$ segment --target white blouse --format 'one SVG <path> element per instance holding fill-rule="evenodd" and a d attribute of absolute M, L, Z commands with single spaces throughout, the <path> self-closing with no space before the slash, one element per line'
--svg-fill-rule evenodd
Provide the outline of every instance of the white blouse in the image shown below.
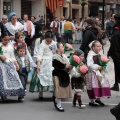
<path fill-rule="evenodd" d="M 24 27 L 20 22 L 16 22 L 15 26 L 10 22 L 9 22 L 5 24 L 5 26 L 10 33 L 14 36 L 16 32 L 21 31 L 25 30 L 24 29 Z"/>
<path fill-rule="evenodd" d="M 14 54 L 14 50 L 12 46 L 8 44 L 7 46 L 3 46 L 1 42 L 0 44 L 0 48 L 2 46 L 3 55 L 7 58 L 7 61 L 5 62 L 12 61 L 10 62 L 15 62 L 16 60 Z"/>
<path fill-rule="evenodd" d="M 52 59 L 53 53 L 51 49 L 50 51 L 50 46 L 55 46 L 56 45 L 54 41 L 51 41 L 53 42 L 49 45 L 48 46 L 45 42 L 45 40 L 43 40 L 39 47 L 38 56 L 37 55 L 37 60 L 41 60 L 40 61 L 44 59 Z"/>

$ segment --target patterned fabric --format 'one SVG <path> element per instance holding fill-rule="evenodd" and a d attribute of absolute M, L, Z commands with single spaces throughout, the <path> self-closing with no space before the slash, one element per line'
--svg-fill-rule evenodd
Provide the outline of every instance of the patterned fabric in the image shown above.
<path fill-rule="evenodd" d="M 38 73 L 37 74 L 35 70 L 34 73 L 34 75 L 33 76 L 30 84 L 30 88 L 29 91 L 32 92 L 41 92 L 39 91 L 44 92 L 48 91 L 52 92 L 53 91 L 53 87 L 52 72 L 53 68 L 52 67 L 52 59 L 44 59 L 41 64 L 40 68 L 40 72 Z"/>
<path fill-rule="evenodd" d="M 31 81 L 30 85 L 29 92 L 42 92 L 51 91 L 51 93 L 54 89 L 53 86 L 42 86 L 40 83 L 40 81 L 37 75 L 36 71 L 34 71 L 34 74 Z"/>
<path fill-rule="evenodd" d="M 0 62 L 0 96 L 24 96 L 25 94 L 22 84 L 20 80 L 17 72 L 16 71 L 14 64 L 12 62 L 6 63 L 4 63 Z"/>
<path fill-rule="evenodd" d="M 26 54 L 25 56 L 25 60 L 24 63 L 25 61 L 25 66 L 28 73 L 30 72 L 30 63 L 29 58 Z M 22 63 L 23 65 L 21 58 L 18 56 L 16 56 L 16 59 L 19 65 L 20 69 L 19 71 L 22 72 Z"/>
<path fill-rule="evenodd" d="M 109 81 L 106 79 L 105 78 L 104 84 L 100 84 L 102 83 L 97 79 L 95 72 L 91 72 L 93 71 L 89 72 L 86 78 L 87 90 L 88 95 L 90 99 L 95 99 L 97 97 L 110 97 L 111 96 L 110 89 Z"/>

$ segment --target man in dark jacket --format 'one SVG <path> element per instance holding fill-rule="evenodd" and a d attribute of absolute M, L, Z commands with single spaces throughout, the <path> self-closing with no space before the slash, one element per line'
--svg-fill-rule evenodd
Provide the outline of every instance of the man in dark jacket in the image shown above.
<path fill-rule="evenodd" d="M 83 40 L 81 45 L 80 48 L 85 54 L 85 60 L 87 57 L 88 53 L 90 49 L 89 45 L 92 41 L 97 40 L 97 38 L 98 30 L 92 26 L 94 26 L 94 21 L 90 19 L 89 19 L 87 20 L 86 20 L 84 24 L 85 30 L 83 32 Z"/>
<path fill-rule="evenodd" d="M 115 75 L 115 83 L 113 87 L 112 86 L 111 90 L 118 91 L 119 91 L 120 76 L 119 73 L 120 75 L 120 14 L 117 14 L 114 16 L 115 20 L 115 26 L 113 28 L 113 35 L 111 39 L 111 45 L 109 51 L 109 53 L 112 58 L 114 63 Z M 115 116 L 116 120 L 120 120 L 120 102 L 119 104 L 110 110 L 113 115 Z"/>
<path fill-rule="evenodd" d="M 114 18 L 115 14 L 112 14 L 111 19 L 107 24 L 106 26 L 106 30 L 108 38 L 111 39 L 112 34 L 114 25 Z"/>
<path fill-rule="evenodd" d="M 41 19 L 39 21 L 40 26 L 40 30 L 42 30 L 42 29 L 45 25 L 45 19 L 44 21 L 43 16 L 41 16 Z"/>
<path fill-rule="evenodd" d="M 111 42 L 111 44 L 110 48 L 108 52 L 108 56 L 111 56 L 113 60 L 114 64 L 115 74 L 115 83 L 113 87 L 112 86 L 111 90 L 119 91 L 119 87 L 118 83 L 120 83 L 120 74 L 119 76 L 120 70 L 120 18 L 119 14 L 116 14 L 115 17 L 115 26 L 113 28 L 113 35 L 110 42 Z"/>

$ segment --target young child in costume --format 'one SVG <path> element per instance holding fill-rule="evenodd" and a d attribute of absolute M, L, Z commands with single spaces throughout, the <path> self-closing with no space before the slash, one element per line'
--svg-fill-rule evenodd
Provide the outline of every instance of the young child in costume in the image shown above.
<path fill-rule="evenodd" d="M 77 73 L 72 75 L 71 82 L 72 89 L 75 91 L 73 101 L 73 106 L 76 106 L 76 101 L 78 101 L 78 104 L 80 108 L 85 108 L 86 106 L 82 104 L 81 95 L 81 93 L 84 88 L 85 84 L 85 80 L 84 75 L 83 75 L 79 72 L 78 71 L 80 66 L 84 65 L 83 61 L 84 59 L 84 52 L 82 50 L 78 49 L 77 51 L 76 49 L 73 55 L 77 55 L 80 59 L 81 60 L 80 64 L 76 69 L 75 67 L 71 70 L 76 70 Z"/>
<path fill-rule="evenodd" d="M 61 99 L 65 98 L 69 98 L 72 97 L 71 91 L 70 78 L 68 72 L 67 73 L 65 69 L 67 68 L 68 69 L 72 69 L 72 65 L 70 65 L 68 64 L 69 60 L 68 59 L 65 55 L 66 54 L 62 54 L 64 53 L 64 48 L 62 43 L 57 43 L 57 52 L 58 53 L 54 54 L 53 59 L 53 65 L 54 69 L 53 72 L 53 76 L 54 90 L 55 88 L 54 93 L 55 97 L 54 98 L 54 105 L 58 111 L 64 112 L 64 108 L 62 108 L 61 103 Z M 66 65 L 67 64 L 69 65 Z"/>
<path fill-rule="evenodd" d="M 39 48 L 37 52 L 34 57 L 37 59 L 37 74 L 36 71 L 35 71 L 32 79 L 30 84 L 30 88 L 29 91 L 32 92 L 39 92 L 39 99 L 42 100 L 43 100 L 43 92 L 48 92 L 46 91 L 53 92 L 53 87 L 52 72 L 53 69 L 52 64 L 52 57 L 54 53 L 55 55 L 57 47 L 55 42 L 53 40 L 53 36 L 52 32 L 49 31 L 45 33 L 45 38 L 39 46 Z"/>
<path fill-rule="evenodd" d="M 18 73 L 24 88 L 25 91 L 26 89 L 27 82 L 28 76 L 29 71 L 30 73 L 30 61 L 28 56 L 26 55 L 25 54 L 26 51 L 25 50 L 26 48 L 24 46 L 20 45 L 18 46 L 17 47 L 17 52 L 16 59 L 19 65 L 19 68 Z"/>
<path fill-rule="evenodd" d="M 7 96 L 18 96 L 18 100 L 21 101 L 23 98 L 25 94 L 25 92 L 22 84 L 19 78 L 19 76 L 16 70 L 19 70 L 19 66 L 16 60 L 14 55 L 14 51 L 13 47 L 9 44 L 8 44 L 10 40 L 10 38 L 7 33 L 4 33 L 2 36 L 2 43 L 0 43 L 0 95 L 3 101 L 6 101 L 7 100 Z"/>
<path fill-rule="evenodd" d="M 30 62 L 30 66 L 31 68 L 36 67 L 38 66 L 34 63 L 34 62 L 28 50 L 27 45 L 24 40 L 24 36 L 23 32 L 17 32 L 16 34 L 15 32 L 15 37 L 16 43 L 13 44 L 13 45 L 15 52 L 16 55 L 17 51 L 17 46 L 20 45 L 24 46 L 25 48 L 25 52 L 26 50 L 25 54 L 28 55 Z"/>
<path fill-rule="evenodd" d="M 106 76 L 106 71 L 105 73 L 106 69 L 102 66 L 100 64 L 99 59 L 101 48 L 102 47 L 99 41 L 93 41 L 90 45 L 91 49 L 88 54 L 87 59 L 87 66 L 89 67 L 90 71 L 87 75 L 86 79 L 87 89 L 88 96 L 90 100 L 89 105 L 92 106 L 98 106 L 98 104 L 102 106 L 104 106 L 104 104 L 100 99 L 103 97 L 110 97 L 111 95 L 110 91 L 110 87 L 109 82 Z"/>

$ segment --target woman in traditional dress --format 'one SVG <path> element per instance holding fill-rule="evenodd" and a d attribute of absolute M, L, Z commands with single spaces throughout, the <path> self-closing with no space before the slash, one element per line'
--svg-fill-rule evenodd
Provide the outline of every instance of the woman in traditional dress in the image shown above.
<path fill-rule="evenodd" d="M 56 51 L 56 43 L 52 40 L 53 36 L 52 32 L 49 31 L 45 33 L 45 38 L 40 45 L 38 51 L 36 55 L 35 53 L 35 57 L 37 60 L 37 74 L 36 71 L 35 71 L 34 75 L 30 84 L 30 90 L 28 91 L 33 92 L 39 92 L 39 99 L 42 100 L 43 100 L 43 92 L 49 91 L 52 92 L 53 90 L 52 72 L 53 69 L 52 64 L 52 57 L 53 55 Z"/>
<path fill-rule="evenodd" d="M 54 105 L 58 111 L 64 112 L 64 108 L 62 108 L 61 103 L 61 99 L 65 98 L 69 98 L 72 97 L 71 90 L 70 79 L 69 74 L 65 71 L 66 67 L 68 69 L 72 69 L 72 65 L 68 64 L 68 60 L 69 61 L 65 55 L 63 54 L 64 52 L 64 48 L 62 43 L 57 43 L 57 55 L 56 53 L 53 57 L 53 68 L 54 66 L 53 75 L 53 80 L 55 92 L 54 93 L 55 97 L 54 98 Z M 67 64 L 69 65 L 66 65 Z"/>
<path fill-rule="evenodd" d="M 90 100 L 89 105 L 92 106 L 98 106 L 98 104 L 102 106 L 104 106 L 104 104 L 100 99 L 100 98 L 105 97 L 110 97 L 111 95 L 110 89 L 110 85 L 106 75 L 106 69 L 101 66 L 100 65 L 99 61 L 100 57 L 99 59 L 101 49 L 101 45 L 99 41 L 94 41 L 90 44 L 91 48 L 91 49 L 88 54 L 87 60 L 87 64 L 90 70 L 90 71 L 87 76 L 86 78 L 87 90 L 88 96 Z"/>
<path fill-rule="evenodd" d="M 6 101 L 7 100 L 7 96 L 18 96 L 18 99 L 20 102 L 23 98 L 25 94 L 22 84 L 19 78 L 19 76 L 16 70 L 19 70 L 19 66 L 16 61 L 14 54 L 14 50 L 12 46 L 7 43 L 9 43 L 10 37 L 5 33 L 2 37 L 2 43 L 0 43 L 0 95 L 3 101 Z"/>
<path fill-rule="evenodd" d="M 19 31 L 23 31 L 24 29 L 23 25 L 19 22 L 17 20 L 17 14 L 15 12 L 11 12 L 8 17 L 8 23 L 5 24 L 5 26 L 7 30 L 7 32 L 10 37 L 10 42 L 11 44 L 15 43 L 14 38 L 15 40 L 15 33 Z"/>

